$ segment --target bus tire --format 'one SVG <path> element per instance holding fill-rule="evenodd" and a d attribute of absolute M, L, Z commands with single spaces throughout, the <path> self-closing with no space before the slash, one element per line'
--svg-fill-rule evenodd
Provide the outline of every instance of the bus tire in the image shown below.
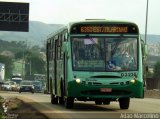
<path fill-rule="evenodd" d="M 129 107 L 130 102 L 130 98 L 121 98 L 120 97 L 119 102 L 120 109 L 128 109 Z"/>
<path fill-rule="evenodd" d="M 102 104 L 102 100 L 95 100 L 95 104 L 97 105 L 101 105 Z"/>
<path fill-rule="evenodd" d="M 59 104 L 64 104 L 64 89 L 63 91 L 64 87 L 63 89 L 63 83 L 61 78 L 61 97 L 59 97 Z"/>
<path fill-rule="evenodd" d="M 110 104 L 110 100 L 106 99 L 104 100 L 103 101 L 104 106 L 105 105 L 109 105 Z"/>
<path fill-rule="evenodd" d="M 57 97 L 52 94 L 51 95 L 51 104 L 58 104 L 58 97 Z"/>
<path fill-rule="evenodd" d="M 74 98 L 70 97 L 67 97 L 65 100 L 65 107 L 69 109 L 73 108 L 74 104 Z"/>
<path fill-rule="evenodd" d="M 64 104 L 64 98 L 63 97 L 59 97 L 59 104 L 63 104 L 62 105 Z"/>

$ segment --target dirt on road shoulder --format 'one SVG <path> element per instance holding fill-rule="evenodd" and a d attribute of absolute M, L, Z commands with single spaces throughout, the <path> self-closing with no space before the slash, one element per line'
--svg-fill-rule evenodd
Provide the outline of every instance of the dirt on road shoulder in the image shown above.
<path fill-rule="evenodd" d="M 160 90 L 156 89 L 152 89 L 154 90 L 146 90 L 145 93 L 145 98 L 155 98 L 160 99 Z"/>
<path fill-rule="evenodd" d="M 23 101 L 17 98 L 8 98 L 7 100 L 6 98 L 2 106 L 4 109 L 5 107 L 4 112 L 2 115 L 3 118 L 6 119 L 4 118 L 11 119 L 48 119 L 47 117 L 31 106 L 30 104 L 26 103 Z M 5 114 L 5 110 L 6 108 L 6 112 Z"/>

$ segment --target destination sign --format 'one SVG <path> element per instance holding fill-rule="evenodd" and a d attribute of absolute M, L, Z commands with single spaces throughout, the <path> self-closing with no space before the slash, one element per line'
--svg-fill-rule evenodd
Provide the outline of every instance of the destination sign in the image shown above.
<path fill-rule="evenodd" d="M 129 34 L 138 34 L 138 29 L 136 25 L 130 24 L 75 24 L 77 25 L 73 25 L 73 27 L 71 29 L 71 34 L 118 34 L 122 33 Z"/>
<path fill-rule="evenodd" d="M 111 26 L 110 28 L 109 26 L 107 27 L 93 26 L 89 27 L 91 26 L 87 27 L 87 26 L 82 27 L 84 26 L 80 27 L 80 32 L 83 33 L 127 33 L 128 31 L 128 27 L 117 27 L 119 26 L 115 27 L 117 26 L 113 27 Z"/>

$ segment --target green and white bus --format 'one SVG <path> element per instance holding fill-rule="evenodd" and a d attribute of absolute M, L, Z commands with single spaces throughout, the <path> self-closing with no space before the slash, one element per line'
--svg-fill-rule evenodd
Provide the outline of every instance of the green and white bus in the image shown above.
<path fill-rule="evenodd" d="M 116 21 L 100 20 L 88 20 L 84 21 L 71 23 L 67 26 L 48 36 L 46 49 L 47 61 L 47 89 L 51 96 L 51 104 L 64 104 L 68 108 L 72 108 L 74 105 L 74 101 L 78 100 L 81 101 L 95 101 L 95 104 L 110 104 L 111 101 L 118 101 L 121 109 L 129 109 L 130 98 L 143 98 L 143 59 L 145 52 L 145 46 L 141 39 L 138 27 L 135 23 L 127 22 Z"/>

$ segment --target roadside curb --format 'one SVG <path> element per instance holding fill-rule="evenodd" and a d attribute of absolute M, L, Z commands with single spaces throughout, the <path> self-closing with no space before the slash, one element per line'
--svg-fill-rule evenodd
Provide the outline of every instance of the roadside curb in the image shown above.
<path fill-rule="evenodd" d="M 30 105 L 39 112 L 47 117 L 47 118 L 52 119 L 62 119 L 67 117 L 65 116 L 64 116 L 59 113 L 53 112 L 57 110 L 52 110 L 43 105 L 39 103 L 34 101 L 34 100 L 21 97 L 16 97 L 19 99 Z M 69 118 L 71 118 L 70 116 Z"/>

